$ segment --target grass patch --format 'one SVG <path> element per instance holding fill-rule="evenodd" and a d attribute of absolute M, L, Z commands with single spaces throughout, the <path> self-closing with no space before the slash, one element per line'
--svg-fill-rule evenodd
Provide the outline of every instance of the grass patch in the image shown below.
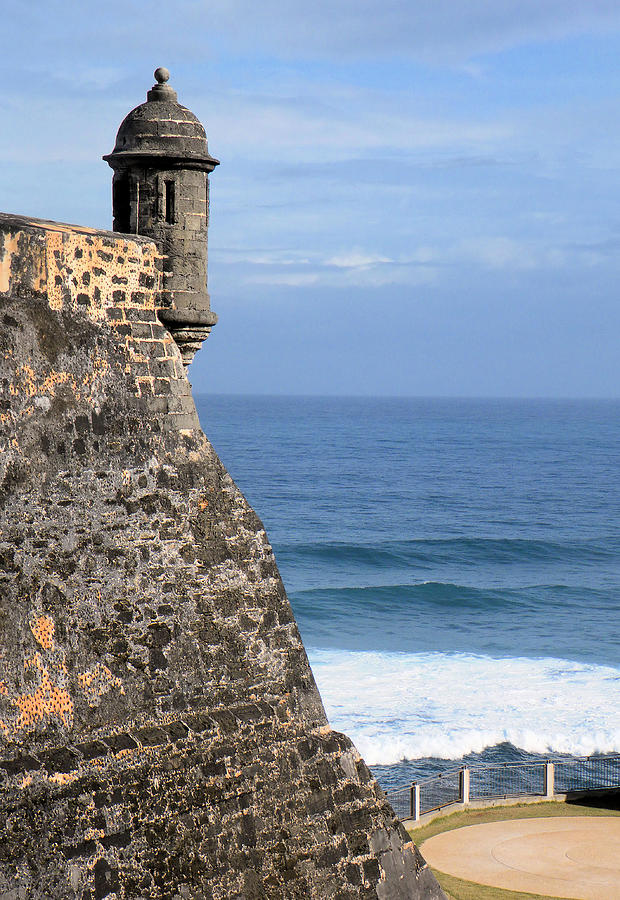
<path fill-rule="evenodd" d="M 481 885 L 459 879 L 433 869 L 433 873 L 444 891 L 452 900 L 558 900 L 558 898 L 543 895 L 503 890 L 498 888 Z"/>
<path fill-rule="evenodd" d="M 424 856 L 423 842 L 437 834 L 467 826 L 508 820 L 551 817 L 600 816 L 620 816 L 620 810 L 613 807 L 618 805 L 617 798 L 610 798 L 609 804 L 601 805 L 584 805 L 582 801 L 577 803 L 567 802 L 546 802 L 531 804 L 520 804 L 463 810 L 437 818 L 426 825 L 409 829 L 409 833 Z M 433 871 L 442 888 L 452 900 L 558 900 L 545 895 L 517 892 L 478 884 L 460 879 L 433 869 Z"/>

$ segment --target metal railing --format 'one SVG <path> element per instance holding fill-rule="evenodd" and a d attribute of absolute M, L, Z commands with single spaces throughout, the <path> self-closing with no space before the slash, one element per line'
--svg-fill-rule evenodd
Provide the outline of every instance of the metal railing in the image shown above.
<path fill-rule="evenodd" d="M 555 774 L 555 793 L 569 793 L 587 790 L 598 790 L 620 787 L 620 756 L 612 757 L 590 757 L 578 759 L 554 760 Z"/>
<path fill-rule="evenodd" d="M 620 789 L 620 756 L 593 757 L 546 760 L 518 763 L 464 767 L 447 771 L 400 788 L 390 789 L 385 793 L 399 819 L 419 819 L 421 815 L 457 803 L 467 804 L 471 801 L 501 799 L 519 797 L 546 797 L 614 788 Z"/>
<path fill-rule="evenodd" d="M 470 768 L 470 799 L 482 799 L 505 798 L 526 795 L 536 796 L 545 795 L 546 791 L 545 781 L 546 761 L 529 763 L 509 763 L 497 766 L 481 767 Z"/>

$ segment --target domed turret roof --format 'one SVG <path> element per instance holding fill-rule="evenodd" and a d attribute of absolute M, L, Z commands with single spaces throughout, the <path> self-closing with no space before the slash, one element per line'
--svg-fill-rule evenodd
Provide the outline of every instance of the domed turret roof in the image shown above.
<path fill-rule="evenodd" d="M 103 158 L 108 162 L 138 157 L 191 163 L 212 170 L 219 162 L 209 155 L 205 129 L 198 119 L 190 110 L 178 103 L 176 92 L 167 83 L 169 74 L 167 69 L 161 67 L 155 70 L 156 83 L 147 94 L 147 101 L 134 109 L 126 116 L 119 128 L 113 152 Z"/>

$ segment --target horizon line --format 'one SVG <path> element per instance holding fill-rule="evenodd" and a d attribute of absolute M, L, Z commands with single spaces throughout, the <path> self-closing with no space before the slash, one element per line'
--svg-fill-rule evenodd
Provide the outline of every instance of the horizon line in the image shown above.
<path fill-rule="evenodd" d="M 620 396 L 588 395 L 534 395 L 470 394 L 457 395 L 447 394 L 428 395 L 404 394 L 300 393 L 246 392 L 231 392 L 192 390 L 194 399 L 212 397 L 252 397 L 302 399 L 356 399 L 409 400 L 492 401 L 497 401 L 588 402 L 620 402 Z"/>

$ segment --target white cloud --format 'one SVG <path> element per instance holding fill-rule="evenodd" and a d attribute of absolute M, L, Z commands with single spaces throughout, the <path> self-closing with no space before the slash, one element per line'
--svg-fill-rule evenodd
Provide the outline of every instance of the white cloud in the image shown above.
<path fill-rule="evenodd" d="M 505 236 L 489 236 L 465 239 L 455 246 L 449 255 L 455 260 L 466 260 L 489 269 L 526 270 L 545 268 L 558 268 L 566 263 L 566 254 L 561 248 L 550 246 L 541 246 L 534 242 L 521 241 Z"/>
<path fill-rule="evenodd" d="M 279 286 L 300 287 L 308 286 L 317 284 L 320 280 L 320 273 L 314 273 L 274 272 L 268 274 L 254 273 L 242 278 L 242 282 L 247 284 L 275 285 Z"/>
<path fill-rule="evenodd" d="M 325 261 L 325 265 L 340 268 L 359 268 L 366 269 L 372 266 L 394 262 L 388 257 L 372 254 L 367 254 L 357 251 L 353 251 L 334 256 Z"/>
<path fill-rule="evenodd" d="M 310 4 L 303 0 L 176 0 L 175 4 L 142 0 L 109 0 L 103 5 L 93 0 L 83 0 L 78 4 L 57 0 L 33 0 L 13 5 L 3 20 L 4 64 L 10 70 L 13 60 L 21 64 L 26 39 L 29 57 L 54 78 L 75 66 L 128 64 L 153 68 L 159 64 L 196 65 L 228 55 L 264 58 L 270 56 L 297 62 L 302 59 L 393 58 L 397 56 L 433 63 L 464 63 L 477 55 L 496 52 L 528 42 L 543 42 L 583 33 L 604 34 L 620 28 L 620 8 L 616 0 L 435 0 L 317 0 Z"/>
<path fill-rule="evenodd" d="M 466 239 L 453 251 L 457 257 L 465 258 L 480 264 L 485 267 L 493 269 L 514 268 L 534 268 L 537 262 L 531 252 L 531 248 L 511 238 L 498 236 Z"/>
<path fill-rule="evenodd" d="M 255 265 L 263 267 L 292 266 L 302 266 L 312 264 L 309 255 L 292 250 L 256 250 L 240 248 L 236 249 L 228 248 L 218 248 L 218 260 L 225 264 L 240 264 Z"/>
<path fill-rule="evenodd" d="M 439 150 L 456 154 L 486 154 L 501 146 L 509 147 L 516 137 L 516 125 L 511 117 L 500 115 L 492 119 L 465 115 L 424 116 L 419 113 L 409 93 L 381 91 L 364 87 L 342 91 L 336 83 L 324 85 L 321 92 L 313 83 L 297 83 L 289 97 L 244 95 L 229 91 L 213 94 L 208 99 L 198 96 L 183 99 L 207 125 L 209 135 L 217 135 L 218 153 L 225 157 L 251 154 L 254 160 L 318 163 L 325 167 L 329 162 L 351 160 L 374 154 L 379 161 L 385 155 Z M 330 97 L 330 107 L 312 101 L 322 93 Z M 252 134 L 252 144 L 248 146 L 248 134 Z M 325 178 L 331 174 L 326 168 Z"/>
<path fill-rule="evenodd" d="M 526 42 L 551 40 L 581 33 L 604 33 L 620 27 L 620 10 L 616 0 L 469 0 L 382 0 L 317 0 L 310 5 L 302 0 L 264 0 L 260 5 L 248 0 L 209 0 L 210 19 L 223 34 L 234 33 L 236 41 L 256 45 L 256 35 L 260 33 L 260 49 L 291 58 L 314 56 L 375 57 L 398 54 L 404 57 L 423 59 L 435 63 L 441 60 L 462 60 L 476 54 L 496 52 Z"/>
<path fill-rule="evenodd" d="M 250 272 L 240 278 L 243 284 L 253 284 L 298 287 L 314 286 L 327 288 L 370 287 L 380 287 L 397 284 L 411 286 L 432 283 L 438 273 L 432 268 L 411 267 L 403 265 L 385 265 L 378 267 L 339 268 L 332 266 L 319 266 L 311 272 Z"/>
<path fill-rule="evenodd" d="M 594 246 L 579 247 L 519 239 L 502 235 L 481 236 L 454 240 L 433 246 L 421 245 L 410 252 L 394 258 L 357 248 L 321 259 L 318 254 L 295 254 L 290 251 L 275 251 L 263 257 L 250 252 L 219 256 L 220 276 L 229 286 L 233 283 L 298 287 L 346 288 L 350 287 L 377 288 L 392 285 L 414 287 L 438 283 L 449 271 L 451 280 L 458 271 L 466 278 L 470 271 L 512 273 L 555 270 L 568 267 L 589 268 L 609 264 L 609 254 Z"/>

